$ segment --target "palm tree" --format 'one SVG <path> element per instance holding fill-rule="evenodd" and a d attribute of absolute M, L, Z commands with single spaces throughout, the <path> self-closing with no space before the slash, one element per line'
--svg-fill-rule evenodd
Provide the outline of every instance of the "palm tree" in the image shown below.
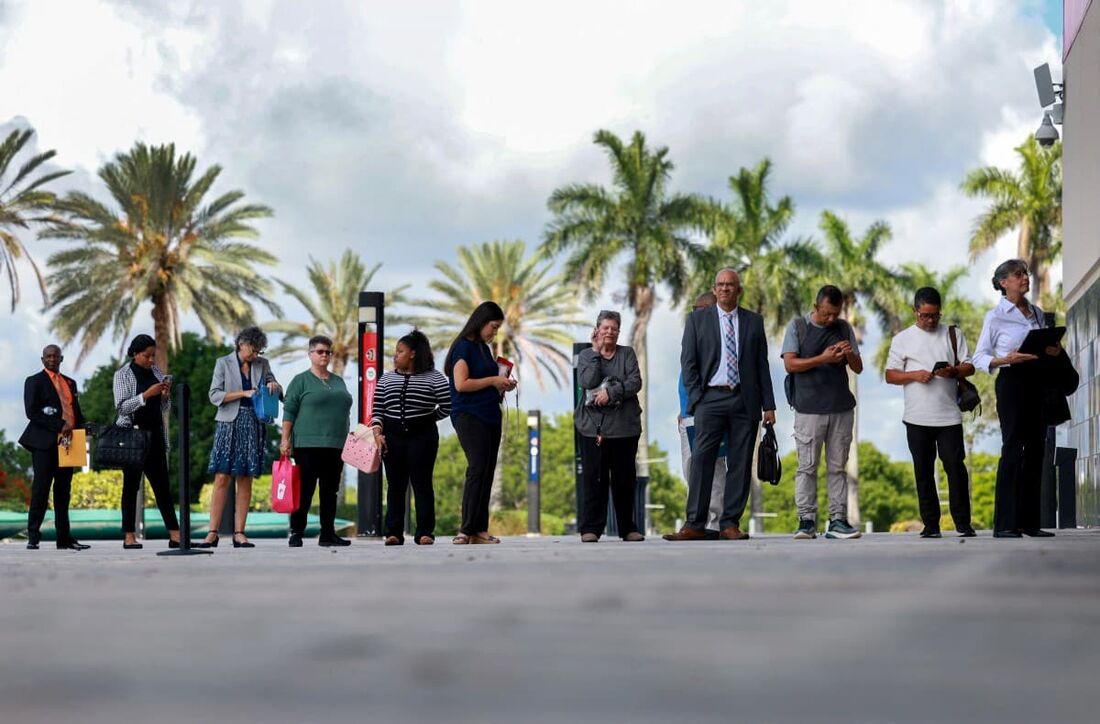
<path fill-rule="evenodd" d="M 338 261 L 330 261 L 327 267 L 310 257 L 307 272 L 315 297 L 285 282 L 279 282 L 285 292 L 302 304 L 310 318 L 306 321 L 275 320 L 264 323 L 265 329 L 284 334 L 282 343 L 270 351 L 271 357 L 284 357 L 300 354 L 304 344 L 311 336 L 324 335 L 333 339 L 332 371 L 341 378 L 349 362 L 358 350 L 358 292 L 368 289 L 375 275 L 381 267 L 380 263 L 368 270 L 359 256 L 349 248 Z M 403 294 L 409 285 L 403 285 L 386 294 L 386 302 L 389 307 L 407 302 Z M 387 326 L 405 323 L 407 319 L 387 309 Z"/>
<path fill-rule="evenodd" d="M 437 260 L 433 266 L 439 274 L 427 286 L 439 296 L 417 303 L 431 311 L 416 319 L 436 339 L 449 343 L 462 327 L 474 307 L 486 300 L 496 301 L 504 311 L 505 320 L 497 337 L 495 353 L 515 361 L 516 375 L 520 379 L 529 372 L 543 390 L 548 381 L 559 387 L 569 379 L 574 328 L 585 324 L 579 317 L 576 290 L 559 274 L 553 273 L 551 262 L 540 253 L 526 257 L 526 244 L 522 241 L 495 241 L 470 247 L 458 247 L 458 267 Z"/>
<path fill-rule="evenodd" d="M 992 247 L 1001 236 L 1012 229 L 1018 229 L 1017 256 L 1026 260 L 1035 278 L 1034 295 L 1037 299 L 1050 290 L 1049 266 L 1060 258 L 1062 247 L 1061 235 L 1062 213 L 1062 143 L 1057 141 L 1050 147 L 1042 147 L 1030 136 L 1015 149 L 1020 161 L 1018 173 L 991 166 L 972 170 L 960 186 L 968 196 L 986 198 L 992 201 L 991 206 L 976 219 L 969 247 L 970 258 L 972 262 L 983 252 Z"/>
<path fill-rule="evenodd" d="M 64 343 L 80 337 L 79 363 L 109 329 L 116 340 L 128 337 L 140 304 L 151 301 L 158 366 L 167 370 L 168 349 L 180 347 L 181 313 L 195 312 L 207 336 L 219 340 L 222 330 L 234 330 L 253 321 L 249 297 L 278 315 L 280 309 L 268 299 L 272 284 L 256 272 L 255 265 L 272 265 L 277 259 L 267 251 L 236 239 L 259 237 L 251 221 L 273 215 L 268 206 L 241 203 L 243 191 L 229 191 L 204 204 L 204 200 L 222 170 L 216 164 L 194 179 L 196 159 L 188 153 L 177 157 L 173 144 L 151 147 L 139 142 L 130 152 L 118 155 L 97 172 L 114 201 L 115 209 L 82 192 L 71 192 L 57 203 L 58 217 L 40 236 L 81 242 L 76 247 L 53 254 L 47 261 L 52 271 L 47 280 L 53 297 L 50 307 L 56 311 L 51 325 Z"/>
<path fill-rule="evenodd" d="M 894 305 L 902 287 L 900 276 L 877 259 L 882 247 L 893 237 L 889 225 L 882 221 L 873 222 L 860 239 L 853 238 L 849 225 L 830 210 L 822 211 L 820 225 L 824 238 L 824 263 L 821 278 L 839 287 L 843 297 L 841 315 L 852 327 L 858 343 L 862 346 L 867 327 L 868 312 L 878 317 L 880 327 L 888 338 L 901 329 L 902 319 Z M 857 403 L 854 431 L 848 462 L 848 513 L 851 524 L 858 525 L 860 521 L 859 498 L 859 463 L 858 456 L 859 428 Z M 849 384 L 858 404 L 858 377 L 849 370 Z"/>
<path fill-rule="evenodd" d="M 688 290 L 691 264 L 698 256 L 689 234 L 708 225 L 708 202 L 695 195 L 669 193 L 668 187 L 673 167 L 667 147 L 649 148 L 643 133 L 636 130 L 628 146 L 611 131 L 599 130 L 593 140 L 606 153 L 611 167 L 613 183 L 611 189 L 593 184 L 571 184 L 554 189 L 547 205 L 554 216 L 548 227 L 541 249 L 551 253 L 571 252 L 566 262 L 566 276 L 581 286 L 590 302 L 602 291 L 610 266 L 616 260 L 625 256 L 625 298 L 634 316 L 629 342 L 637 354 L 643 382 L 639 397 L 643 413 L 639 449 L 644 457 L 648 448 L 648 326 L 658 301 L 657 288 L 661 281 L 668 286 L 673 304 L 678 304 Z M 639 476 L 648 476 L 648 462 L 643 456 L 638 465 Z"/>
<path fill-rule="evenodd" d="M 45 222 L 45 217 L 38 215 L 49 211 L 56 199 L 55 195 L 43 189 L 46 184 L 72 172 L 63 170 L 42 173 L 34 176 L 39 167 L 57 154 L 52 150 L 33 155 L 19 166 L 11 180 L 6 178 L 15 158 L 24 148 L 35 132 L 31 129 L 13 130 L 0 145 L 0 265 L 7 277 L 11 295 L 11 309 L 13 313 L 21 295 L 20 286 L 16 262 L 22 258 L 26 258 L 34 272 L 44 301 L 49 301 L 45 281 L 37 265 L 18 236 L 16 230 L 28 230 L 31 224 Z"/>
<path fill-rule="evenodd" d="M 772 162 L 765 158 L 752 169 L 742 168 L 737 175 L 729 177 L 729 186 L 733 199 L 729 206 L 717 201 L 712 202 L 709 245 L 701 252 L 693 277 L 693 288 L 699 292 L 709 289 L 717 272 L 725 266 L 740 270 L 744 291 L 739 305 L 763 315 L 770 336 L 780 336 L 791 318 L 804 309 L 806 298 L 814 292 L 813 285 L 824 263 L 819 249 L 810 241 L 801 239 L 782 240 L 794 216 L 794 204 L 790 196 L 783 196 L 773 205 L 768 188 Z"/>

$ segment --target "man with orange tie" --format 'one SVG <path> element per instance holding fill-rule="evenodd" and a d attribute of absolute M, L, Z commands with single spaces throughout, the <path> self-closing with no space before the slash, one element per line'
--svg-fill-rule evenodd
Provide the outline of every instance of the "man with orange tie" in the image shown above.
<path fill-rule="evenodd" d="M 56 545 L 59 549 L 82 550 L 89 548 L 71 536 L 68 513 L 73 467 L 59 467 L 58 447 L 71 441 L 73 429 L 84 427 L 85 421 L 80 409 L 75 381 L 59 372 L 63 356 L 58 345 L 48 345 L 42 352 L 43 371 L 26 378 L 24 392 L 25 411 L 29 422 L 18 442 L 31 453 L 34 473 L 28 517 L 28 549 L 38 550 L 41 539 L 40 528 L 45 516 L 51 485 L 53 489 L 56 537 Z"/>

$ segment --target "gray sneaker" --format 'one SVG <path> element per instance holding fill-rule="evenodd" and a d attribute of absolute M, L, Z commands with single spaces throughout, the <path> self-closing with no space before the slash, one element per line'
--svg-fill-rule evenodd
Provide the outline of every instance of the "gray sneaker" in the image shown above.
<path fill-rule="evenodd" d="M 851 526 L 845 518 L 839 518 L 830 521 L 825 537 L 828 539 L 852 539 L 861 537 L 861 533 L 858 529 Z"/>
<path fill-rule="evenodd" d="M 798 540 L 811 539 L 817 538 L 816 521 L 811 519 L 800 519 L 798 529 L 793 537 Z"/>

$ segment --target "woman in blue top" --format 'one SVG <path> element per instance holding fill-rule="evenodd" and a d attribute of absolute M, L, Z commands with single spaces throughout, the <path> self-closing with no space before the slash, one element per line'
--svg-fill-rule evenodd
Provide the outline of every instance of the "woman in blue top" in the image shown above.
<path fill-rule="evenodd" d="M 498 365 L 489 344 L 495 337 L 504 320 L 503 310 L 495 302 L 485 301 L 476 308 L 452 344 L 445 361 L 444 372 L 450 381 L 452 423 L 468 462 L 462 499 L 462 526 L 452 542 L 456 544 L 474 544 L 499 543 L 499 539 L 489 534 L 489 503 L 502 429 L 501 399 L 504 393 L 515 389 L 516 381 L 499 375 Z"/>

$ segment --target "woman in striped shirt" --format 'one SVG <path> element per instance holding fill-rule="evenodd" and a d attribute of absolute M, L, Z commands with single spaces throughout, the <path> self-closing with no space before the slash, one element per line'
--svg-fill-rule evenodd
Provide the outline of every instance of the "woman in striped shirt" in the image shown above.
<path fill-rule="evenodd" d="M 429 341 L 423 333 L 415 330 L 397 341 L 394 357 L 394 370 L 383 374 L 376 387 L 371 422 L 376 441 L 382 450 L 386 476 L 388 483 L 385 545 L 403 545 L 406 492 L 411 482 L 415 498 L 416 520 L 415 542 L 420 545 L 431 545 L 434 541 L 435 514 L 432 478 L 439 442 L 437 422 L 449 416 L 451 404 L 448 379 L 436 369 Z"/>

